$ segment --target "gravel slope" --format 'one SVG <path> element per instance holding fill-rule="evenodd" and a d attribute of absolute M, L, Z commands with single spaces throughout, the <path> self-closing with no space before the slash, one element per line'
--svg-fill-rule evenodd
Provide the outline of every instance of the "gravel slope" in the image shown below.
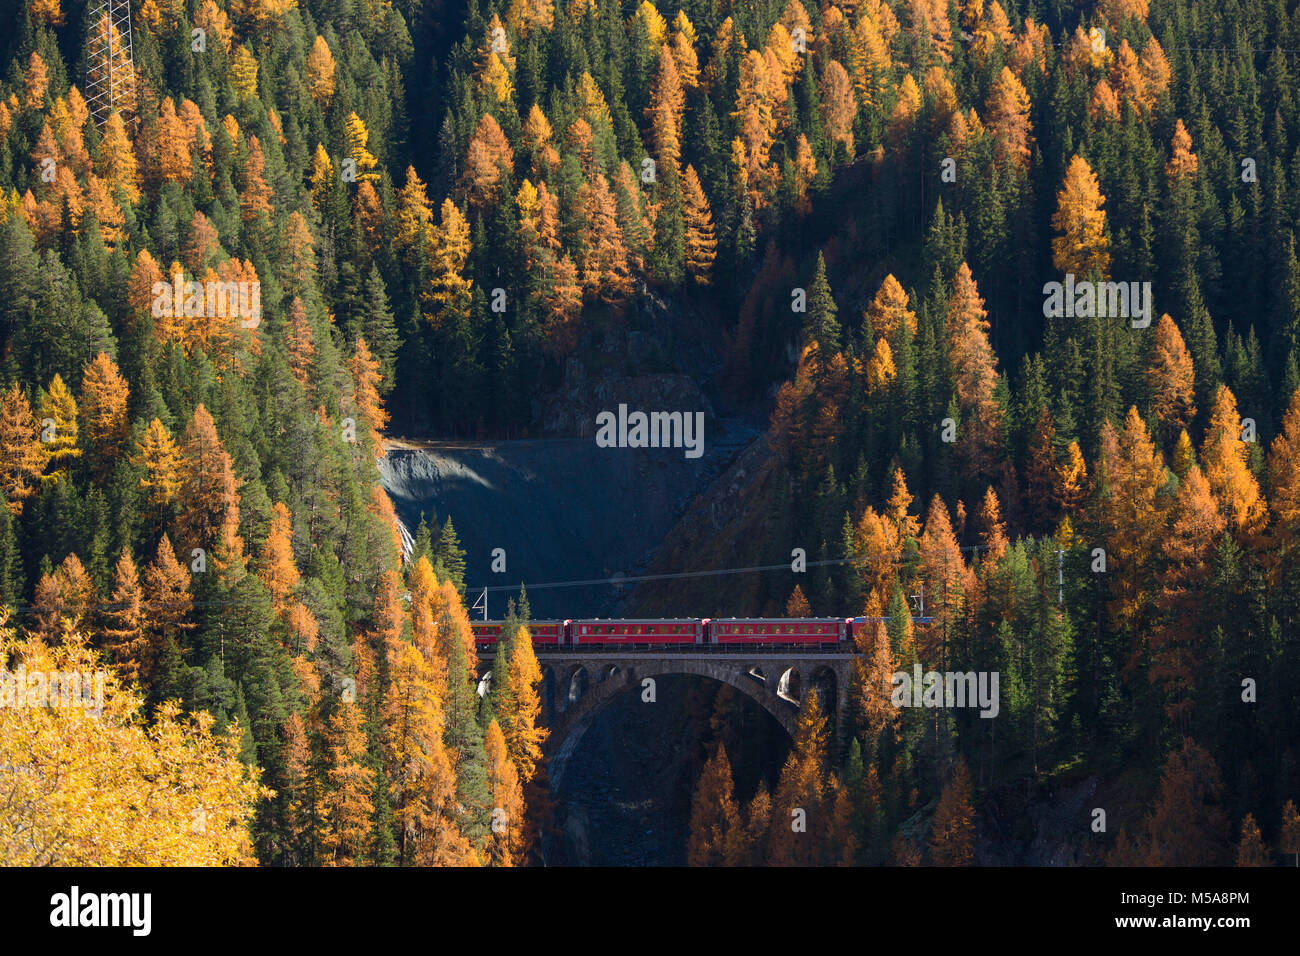
<path fill-rule="evenodd" d="M 527 583 L 534 617 L 616 615 L 631 588 L 607 585 L 557 588 L 535 587 L 543 583 L 634 575 L 647 566 L 665 537 L 692 503 L 758 435 L 751 428 L 733 421 L 712 418 L 707 424 L 704 455 L 688 460 L 681 449 L 599 448 L 593 438 L 559 438 L 487 443 L 390 441 L 380 468 L 382 481 L 402 521 L 414 532 L 422 512 L 443 521 L 449 513 L 467 553 L 467 603 L 477 601 L 476 588 Z M 505 611 L 506 592 L 489 593 L 489 616 L 498 616 Z M 492 549 L 505 548 L 507 573 L 491 573 Z"/>

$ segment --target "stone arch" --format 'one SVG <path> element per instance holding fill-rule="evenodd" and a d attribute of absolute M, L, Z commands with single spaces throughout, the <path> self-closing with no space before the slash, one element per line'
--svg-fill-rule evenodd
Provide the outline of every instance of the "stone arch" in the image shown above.
<path fill-rule="evenodd" d="M 586 666 L 578 664 L 569 667 L 566 671 L 564 679 L 559 689 L 563 706 L 563 712 L 567 714 L 586 696 L 594 689 L 590 674 Z"/>
<path fill-rule="evenodd" d="M 747 665 L 709 660 L 678 660 L 663 661 L 645 660 L 626 661 L 618 668 L 606 667 L 613 672 L 603 682 L 591 685 L 586 692 L 557 715 L 551 726 L 547 748 L 551 754 L 549 773 L 552 789 L 558 789 L 568 762 L 597 713 L 613 698 L 624 691 L 639 690 L 643 679 L 672 675 L 684 675 L 704 677 L 729 685 L 756 702 L 775 719 L 793 739 L 799 707 L 796 701 L 778 695 L 770 682 L 753 679 Z M 562 691 L 585 667 L 574 665 L 565 671 L 569 675 L 561 684 Z"/>
<path fill-rule="evenodd" d="M 775 693 L 782 699 L 798 705 L 802 698 L 802 680 L 797 664 L 786 667 L 780 668 L 775 689 Z"/>
<path fill-rule="evenodd" d="M 823 716 L 837 714 L 840 704 L 840 676 L 831 668 L 823 665 L 815 668 L 809 677 L 808 682 L 809 689 L 815 690 L 818 698 L 819 708 Z"/>

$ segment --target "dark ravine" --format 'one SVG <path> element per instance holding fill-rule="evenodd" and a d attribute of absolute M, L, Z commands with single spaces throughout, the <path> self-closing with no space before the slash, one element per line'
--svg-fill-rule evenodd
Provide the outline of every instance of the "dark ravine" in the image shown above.
<path fill-rule="evenodd" d="M 634 688 L 610 700 L 578 744 L 554 797 L 556 803 L 555 826 L 544 842 L 547 865 L 650 866 L 685 866 L 692 796 L 704 762 L 717 744 L 709 718 L 716 712 L 725 715 L 720 733 L 727 746 L 740 799 L 748 799 L 761 777 L 773 785 L 790 742 L 781 727 L 751 699 L 721 690 L 724 686 L 703 678 L 680 676 L 659 678 L 655 703 L 646 703 Z"/>

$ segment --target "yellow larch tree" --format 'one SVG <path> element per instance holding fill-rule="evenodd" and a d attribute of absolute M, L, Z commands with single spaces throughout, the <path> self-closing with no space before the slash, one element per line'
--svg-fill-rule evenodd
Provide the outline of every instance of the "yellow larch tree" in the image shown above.
<path fill-rule="evenodd" d="M 42 481 L 50 483 L 66 478 L 68 466 L 83 454 L 78 444 L 79 428 L 77 420 L 78 408 L 74 397 L 60 376 L 56 372 L 48 389 L 40 392 L 36 414 L 41 428 L 41 438 L 46 450 L 46 473 L 42 475 Z"/>
<path fill-rule="evenodd" d="M 313 154 L 309 175 L 310 193 L 314 207 L 319 209 L 332 183 L 334 174 L 333 164 L 323 144 L 318 143 Z"/>
<path fill-rule="evenodd" d="M 420 179 L 413 166 L 408 166 L 404 185 L 398 193 L 396 218 L 397 224 L 394 243 L 411 261 L 424 253 L 433 229 L 433 214 L 426 186 Z"/>
<path fill-rule="evenodd" d="M 231 85 L 241 98 L 246 99 L 257 95 L 258 89 L 258 78 L 259 64 L 247 46 L 241 44 L 235 49 L 230 68 L 230 75 Z"/>
<path fill-rule="evenodd" d="M 519 773 L 510 758 L 503 733 L 496 719 L 489 723 L 484 740 L 488 783 L 492 804 L 488 859 L 494 866 L 513 866 L 522 861 L 525 814 L 524 798 Z"/>
<path fill-rule="evenodd" d="M 308 92 L 317 103 L 327 107 L 334 94 L 336 65 L 328 44 L 321 35 L 317 35 L 306 60 L 305 68 Z"/>
<path fill-rule="evenodd" d="M 146 471 L 140 482 L 140 486 L 147 494 L 150 505 L 156 508 L 167 506 L 174 500 L 179 489 L 180 453 L 174 441 L 163 423 L 156 417 L 151 420 L 137 446 L 137 457 L 132 460 Z"/>
<path fill-rule="evenodd" d="M 221 734 L 212 733 L 213 718 L 204 711 L 184 718 L 176 704 L 163 704 L 145 724 L 141 697 L 128 688 L 81 635 L 72 633 L 53 646 L 34 638 L 19 639 L 11 629 L 0 629 L 0 661 L 11 670 L 21 665 L 29 672 L 95 674 L 92 692 L 73 706 L 0 706 L 0 765 L 16 771 L 6 774 L 0 788 L 7 812 L 0 816 L 0 861 L 9 866 L 247 865 L 255 863 L 248 829 L 257 802 L 271 793 L 260 785 L 258 769 L 245 766 L 239 758 L 242 729 L 234 723 Z"/>
<path fill-rule="evenodd" d="M 866 313 L 874 334 L 888 340 L 894 347 L 898 345 L 900 332 L 905 324 L 910 335 L 915 336 L 917 329 L 916 314 L 909 309 L 909 297 L 892 273 L 886 276 L 869 305 Z"/>
<path fill-rule="evenodd" d="M 531 171 L 540 181 L 559 165 L 560 158 L 552 143 L 553 133 L 551 125 L 538 104 L 534 103 L 530 109 L 523 126 L 523 142 L 531 163 Z"/>
<path fill-rule="evenodd" d="M 137 161 L 121 115 L 115 111 L 108 118 L 103 137 L 98 148 L 98 160 L 97 167 L 112 191 L 120 190 L 130 204 L 134 204 L 140 200 L 140 180 Z"/>
<path fill-rule="evenodd" d="M 890 52 L 877 18 L 864 12 L 854 26 L 849 39 L 849 53 L 847 61 L 858 97 L 864 106 L 873 110 L 879 109 L 889 85 L 892 62 Z"/>
<path fill-rule="evenodd" d="M 448 197 L 442 202 L 439 224 L 431 229 L 426 244 L 426 252 L 432 277 L 429 298 L 441 309 L 466 309 L 472 281 L 464 277 L 463 270 L 471 250 L 470 227 L 464 215 Z"/>
<path fill-rule="evenodd" d="M 1060 234 L 1052 239 L 1053 261 L 1057 270 L 1083 277 L 1094 273 L 1105 279 L 1108 275 L 1110 261 L 1108 241 L 1105 232 L 1106 217 L 1102 207 L 1106 198 L 1100 193 L 1096 176 L 1085 159 L 1077 155 L 1071 159 L 1061 190 L 1057 193 L 1057 209 L 1052 218 L 1052 226 Z"/>
<path fill-rule="evenodd" d="M 670 45 L 672 55 L 675 61 L 682 86 L 687 89 L 694 89 L 698 85 L 700 72 L 698 56 L 696 52 L 697 35 L 694 26 L 683 10 L 679 10 L 672 24 L 673 33 Z"/>
<path fill-rule="evenodd" d="M 638 19 L 644 22 L 647 35 L 647 41 L 651 52 L 658 50 L 665 40 L 667 29 L 667 23 L 654 5 L 650 0 L 643 0 L 629 20 L 629 28 Z"/>
<path fill-rule="evenodd" d="M 1200 452 L 1200 458 L 1210 487 L 1232 530 L 1237 534 L 1252 535 L 1261 531 L 1267 519 L 1266 504 L 1261 495 L 1258 483 L 1247 466 L 1248 448 L 1242 437 L 1242 422 L 1233 393 L 1224 384 L 1218 389 Z"/>
<path fill-rule="evenodd" d="M 369 133 L 364 122 L 355 112 L 351 112 L 345 123 L 345 130 L 348 157 L 354 163 L 355 181 L 378 181 L 380 177 L 375 170 L 378 164 L 376 158 L 368 150 Z"/>

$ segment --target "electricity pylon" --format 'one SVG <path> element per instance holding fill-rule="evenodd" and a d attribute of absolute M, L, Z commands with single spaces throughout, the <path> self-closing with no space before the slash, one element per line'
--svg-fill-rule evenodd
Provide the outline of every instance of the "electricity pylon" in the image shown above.
<path fill-rule="evenodd" d="M 96 124 L 102 130 L 112 112 L 119 112 L 124 120 L 132 118 L 136 107 L 136 92 L 132 48 L 130 0 L 97 0 L 88 22 L 86 103 Z"/>

